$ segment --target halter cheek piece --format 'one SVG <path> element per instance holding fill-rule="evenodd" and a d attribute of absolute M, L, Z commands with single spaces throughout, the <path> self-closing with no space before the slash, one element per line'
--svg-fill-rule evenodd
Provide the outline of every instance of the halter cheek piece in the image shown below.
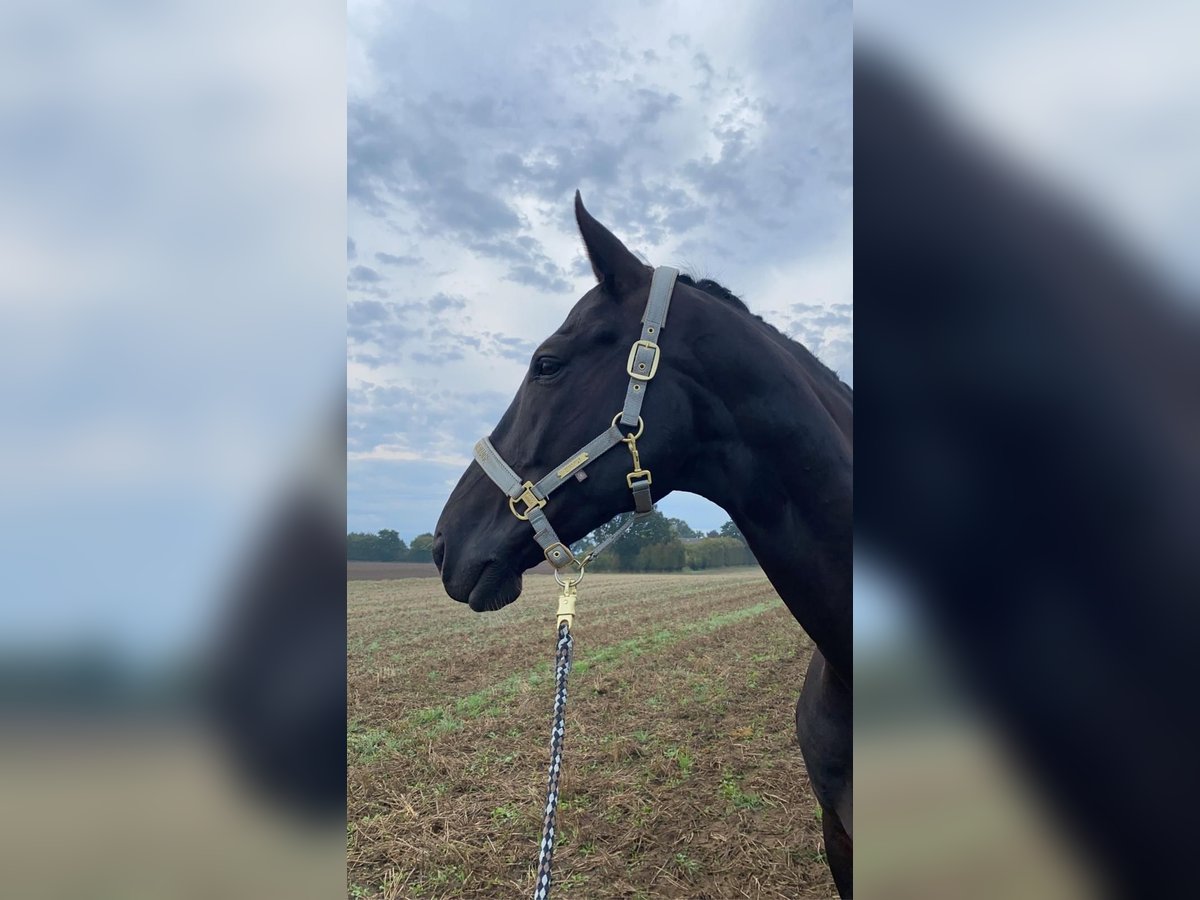
<path fill-rule="evenodd" d="M 543 549 L 547 559 L 557 571 L 572 563 L 581 568 L 591 559 L 609 546 L 637 521 L 651 513 L 654 507 L 650 490 L 653 475 L 642 467 L 636 443 L 644 428 L 640 412 L 648 383 L 656 375 L 661 355 L 658 341 L 665 322 L 678 270 L 664 266 L 654 270 L 640 339 L 632 345 L 627 362 L 628 385 L 623 408 L 613 419 L 611 426 L 537 482 L 523 481 L 503 459 L 487 437 L 475 444 L 474 457 L 488 476 L 508 497 L 509 507 L 517 518 L 532 524 L 535 539 Z M 618 443 L 626 443 L 632 455 L 633 469 L 626 476 L 627 485 L 634 495 L 634 514 L 618 531 L 593 550 L 581 562 L 559 538 L 543 512 L 550 494 Z M 636 428 L 636 432 L 626 435 L 621 427 Z"/>

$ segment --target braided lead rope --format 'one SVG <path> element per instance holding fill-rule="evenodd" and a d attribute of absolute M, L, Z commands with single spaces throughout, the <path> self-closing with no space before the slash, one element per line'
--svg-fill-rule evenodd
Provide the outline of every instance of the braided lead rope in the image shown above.
<path fill-rule="evenodd" d="M 555 830 L 555 817 L 559 794 L 559 779 L 561 772 L 568 676 L 570 671 L 573 642 L 568 622 L 563 622 L 559 625 L 555 669 L 555 679 L 556 687 L 550 747 L 551 755 L 548 778 L 547 798 L 534 894 L 534 900 L 545 900 L 549 897 Z"/>

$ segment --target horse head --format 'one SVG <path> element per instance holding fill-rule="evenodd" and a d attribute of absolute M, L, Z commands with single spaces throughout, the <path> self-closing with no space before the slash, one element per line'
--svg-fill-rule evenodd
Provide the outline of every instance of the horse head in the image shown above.
<path fill-rule="evenodd" d="M 636 468 L 626 447 L 615 444 L 606 452 L 579 459 L 587 444 L 600 434 L 634 434 L 642 467 L 651 471 L 655 499 L 672 491 L 680 457 L 667 453 L 669 447 L 686 447 L 690 402 L 679 360 L 688 350 L 679 328 L 652 335 L 667 363 L 658 369 L 658 351 L 641 351 L 635 363 L 630 348 L 640 336 L 654 272 L 587 212 L 577 191 L 575 199 L 576 220 L 598 283 L 579 299 L 560 328 L 538 345 L 515 397 L 489 437 L 491 448 L 478 452 L 450 496 L 436 526 L 433 554 L 448 595 L 478 611 L 499 609 L 515 600 L 521 592 L 522 573 L 545 558 L 521 514 L 530 510 L 511 502 L 479 465 L 480 454 L 495 452 L 519 479 L 536 480 L 555 470 L 567 481 L 540 508 L 563 544 L 568 546 L 617 515 L 635 509 L 629 474 Z M 628 391 L 644 391 L 643 422 L 628 427 L 619 422 Z M 631 388 L 631 370 L 653 370 L 653 379 Z"/>

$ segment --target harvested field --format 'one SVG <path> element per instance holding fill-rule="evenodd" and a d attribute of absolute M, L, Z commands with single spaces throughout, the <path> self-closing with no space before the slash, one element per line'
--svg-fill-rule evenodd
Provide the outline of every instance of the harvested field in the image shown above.
<path fill-rule="evenodd" d="M 366 580 L 389 580 L 409 578 L 424 578 L 437 579 L 438 573 L 434 563 L 348 561 L 347 566 L 347 581 Z M 544 562 L 530 572 L 551 574 L 554 570 Z"/>
<path fill-rule="evenodd" d="M 364 580 L 389 580 L 413 578 L 437 578 L 437 570 L 433 563 L 384 562 L 351 561 L 347 563 L 347 581 Z"/>
<path fill-rule="evenodd" d="M 574 664 L 570 684 L 553 896 L 561 898 L 783 898 L 836 896 L 824 861 L 820 823 L 794 734 L 794 705 L 811 650 L 811 644 L 758 569 L 728 569 L 693 575 L 590 575 L 580 587 Z M 555 587 L 550 576 L 528 575 L 525 595 L 503 611 L 478 615 L 447 598 L 437 580 L 353 581 L 348 586 L 348 895 L 355 898 L 446 897 L 519 897 L 531 894 L 544 799 L 552 700 Z"/>

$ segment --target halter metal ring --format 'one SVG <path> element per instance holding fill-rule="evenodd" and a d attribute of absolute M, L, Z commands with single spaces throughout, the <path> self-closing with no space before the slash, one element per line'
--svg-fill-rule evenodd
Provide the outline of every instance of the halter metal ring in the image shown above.
<path fill-rule="evenodd" d="M 564 581 L 560 576 L 560 572 L 557 570 L 553 573 L 556 581 L 559 585 L 565 587 L 571 585 L 578 585 L 583 579 L 587 569 L 580 565 L 578 577 L 572 578 L 568 578 Z M 575 560 L 576 564 L 579 565 L 578 560 Z"/>
<path fill-rule="evenodd" d="M 636 433 L 631 435 L 626 435 L 622 440 L 627 440 L 631 438 L 636 441 L 642 435 L 644 428 L 644 423 L 640 415 L 638 418 L 638 428 Z M 623 413 L 617 413 L 612 420 L 612 425 L 616 425 Z"/>

